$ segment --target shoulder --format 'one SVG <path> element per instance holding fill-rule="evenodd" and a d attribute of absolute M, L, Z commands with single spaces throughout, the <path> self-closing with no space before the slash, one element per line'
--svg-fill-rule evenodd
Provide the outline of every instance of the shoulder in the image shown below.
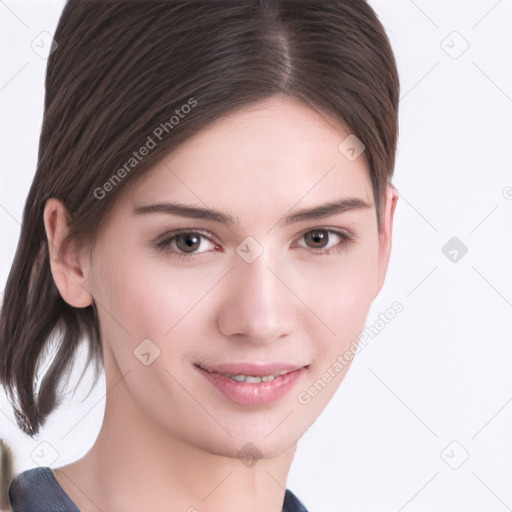
<path fill-rule="evenodd" d="M 308 512 L 302 502 L 288 489 L 286 489 L 283 507 L 283 512 Z"/>
<path fill-rule="evenodd" d="M 49 467 L 37 467 L 22 472 L 14 477 L 9 486 L 9 498 L 11 502 L 12 512 L 81 512 L 70 499 L 59 485 L 52 471 Z"/>

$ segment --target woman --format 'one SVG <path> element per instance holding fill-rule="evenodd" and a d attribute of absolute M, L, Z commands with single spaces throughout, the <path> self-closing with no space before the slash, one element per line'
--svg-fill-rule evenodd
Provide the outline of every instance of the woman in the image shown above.
<path fill-rule="evenodd" d="M 392 224 L 398 194 L 391 183 L 397 141 L 399 84 L 395 61 L 385 30 L 365 0 L 167 1 L 67 1 L 54 36 L 58 46 L 48 59 L 45 106 L 37 171 L 26 203 L 17 253 L 6 286 L 0 320 L 1 380 L 9 394 L 20 428 L 33 437 L 59 402 L 59 388 L 84 342 L 89 350 L 89 361 L 104 366 L 107 391 L 104 419 L 96 442 L 84 457 L 64 467 L 35 467 L 16 476 L 8 491 L 14 511 L 37 510 L 296 511 L 307 509 L 285 485 L 298 440 L 324 409 L 348 370 L 371 303 L 384 283 L 391 246 Z M 51 342 L 56 343 L 57 353 L 35 393 L 36 371 Z"/>

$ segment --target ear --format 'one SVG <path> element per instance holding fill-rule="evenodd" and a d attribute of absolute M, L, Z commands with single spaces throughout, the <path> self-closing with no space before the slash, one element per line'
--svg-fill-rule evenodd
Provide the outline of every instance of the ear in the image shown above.
<path fill-rule="evenodd" d="M 63 240 L 68 232 L 68 213 L 62 202 L 55 198 L 49 198 L 46 202 L 44 209 L 44 222 L 48 243 L 51 269 L 54 281 L 63 299 L 71 306 L 81 308 L 89 306 L 92 302 L 92 296 L 85 285 L 83 262 L 72 244 L 63 244 Z"/>
<path fill-rule="evenodd" d="M 377 296 L 383 286 L 388 267 L 390 257 L 392 242 L 392 232 L 395 208 L 399 197 L 398 192 L 393 185 L 388 184 L 386 189 L 385 200 L 385 207 L 381 219 L 381 228 L 378 236 L 379 240 L 378 269 L 378 284 L 375 296 Z"/>

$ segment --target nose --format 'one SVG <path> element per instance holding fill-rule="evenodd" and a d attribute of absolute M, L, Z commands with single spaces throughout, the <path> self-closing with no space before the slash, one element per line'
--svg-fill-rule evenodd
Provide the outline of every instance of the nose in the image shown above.
<path fill-rule="evenodd" d="M 225 297 L 218 310 L 217 325 L 223 335 L 229 337 L 239 337 L 258 345 L 267 344 L 292 333 L 296 327 L 297 319 L 297 299 L 286 284 L 287 280 L 284 272 L 277 269 L 275 264 L 271 264 L 264 251 L 254 262 L 248 263 L 240 259 L 236 261 L 235 267 L 227 276 L 228 281 L 225 290 Z"/>

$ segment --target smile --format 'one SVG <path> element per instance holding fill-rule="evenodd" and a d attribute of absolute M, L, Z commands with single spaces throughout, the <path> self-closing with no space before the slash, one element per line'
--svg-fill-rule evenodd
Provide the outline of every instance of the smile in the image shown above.
<path fill-rule="evenodd" d="M 215 389 L 231 401 L 241 405 L 259 405 L 274 402 L 285 396 L 294 386 L 301 377 L 307 370 L 307 366 L 298 367 L 288 364 L 286 368 L 276 369 L 277 364 L 268 365 L 264 367 L 248 363 L 243 365 L 233 365 L 216 368 L 224 371 L 216 371 L 199 364 L 195 365 L 198 370 Z"/>

